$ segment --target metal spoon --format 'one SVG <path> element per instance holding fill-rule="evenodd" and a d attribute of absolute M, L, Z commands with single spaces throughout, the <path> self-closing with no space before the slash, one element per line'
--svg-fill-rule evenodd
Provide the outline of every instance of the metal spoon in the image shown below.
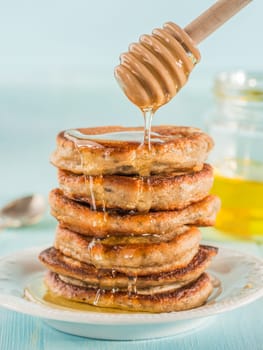
<path fill-rule="evenodd" d="M 37 194 L 33 194 L 25 197 L 20 198 L 9 203 L 3 207 L 0 211 L 0 229 L 11 227 L 19 227 L 34 224 L 40 221 L 46 209 L 46 203 L 45 198 L 41 195 Z"/>

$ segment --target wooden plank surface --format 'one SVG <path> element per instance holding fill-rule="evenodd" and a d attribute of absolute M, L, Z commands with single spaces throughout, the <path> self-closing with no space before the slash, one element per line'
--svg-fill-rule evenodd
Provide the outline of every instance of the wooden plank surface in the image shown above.
<path fill-rule="evenodd" d="M 207 319 L 207 325 L 191 333 L 185 333 L 179 336 L 165 338 L 153 340 L 123 342 L 125 341 L 106 341 L 89 339 L 73 336 L 56 331 L 45 324 L 42 320 L 2 309 L 0 309 L 0 350 L 56 350 L 60 349 L 67 350 L 72 350 L 76 349 L 81 350 L 87 349 L 98 350 L 132 350 L 130 349 L 143 350 L 149 349 L 158 350 L 173 350 L 176 348 L 182 350 L 197 350 L 202 349 L 225 350 L 263 350 L 263 301 L 262 299 L 252 304 L 231 312 Z"/>

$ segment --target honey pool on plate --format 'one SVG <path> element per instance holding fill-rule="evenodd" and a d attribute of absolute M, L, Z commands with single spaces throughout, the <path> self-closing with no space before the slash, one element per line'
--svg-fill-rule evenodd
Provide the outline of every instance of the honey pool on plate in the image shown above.
<path fill-rule="evenodd" d="M 126 313 L 128 312 L 111 308 L 104 308 L 91 305 L 84 303 L 77 302 L 66 299 L 65 298 L 56 296 L 47 290 L 43 281 L 44 279 L 42 274 L 36 277 L 25 287 L 24 294 L 25 299 L 53 308 L 60 309 L 75 311 L 91 312 L 112 313 Z"/>

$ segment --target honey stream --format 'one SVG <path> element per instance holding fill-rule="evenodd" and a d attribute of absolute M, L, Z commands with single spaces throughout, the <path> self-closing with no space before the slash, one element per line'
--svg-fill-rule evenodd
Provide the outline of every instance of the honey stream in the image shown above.
<path fill-rule="evenodd" d="M 153 110 L 150 108 L 142 110 L 144 121 L 144 135 L 143 144 L 148 146 L 148 150 L 151 150 L 151 131 L 152 121 L 154 114 Z"/>

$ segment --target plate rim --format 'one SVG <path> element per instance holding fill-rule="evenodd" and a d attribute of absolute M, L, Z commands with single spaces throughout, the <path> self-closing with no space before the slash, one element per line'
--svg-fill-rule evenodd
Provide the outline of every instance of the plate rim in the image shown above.
<path fill-rule="evenodd" d="M 90 311 L 88 312 L 72 310 L 54 309 L 42 304 L 25 299 L 23 296 L 8 295 L 0 292 L 0 306 L 10 310 L 33 316 L 42 318 L 47 320 L 60 321 L 85 324 L 121 325 L 166 323 L 190 320 L 198 318 L 209 317 L 241 307 L 255 301 L 263 296 L 263 283 L 261 288 L 229 304 L 223 301 L 219 304 L 206 305 L 193 309 L 189 310 L 166 313 L 102 313 Z M 259 264 L 259 271 L 263 272 L 263 258 L 232 249 L 220 246 L 218 256 L 213 259 L 215 261 L 223 256 L 240 257 L 244 257 L 255 264 Z M 36 257 L 42 250 L 48 248 L 41 246 L 36 246 L 29 248 L 13 252 L 0 258 L 0 264 L 15 257 L 17 259 L 30 256 L 30 258 Z M 39 273 L 46 268 L 39 262 Z M 38 263 L 36 258 L 35 262 Z M 21 292 L 24 294 L 24 290 Z"/>

